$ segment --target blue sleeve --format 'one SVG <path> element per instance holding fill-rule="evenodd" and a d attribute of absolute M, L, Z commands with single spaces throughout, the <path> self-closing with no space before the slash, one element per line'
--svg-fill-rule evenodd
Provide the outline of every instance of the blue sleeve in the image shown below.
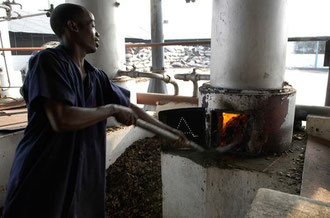
<path fill-rule="evenodd" d="M 35 55 L 30 61 L 29 65 L 29 71 L 27 77 L 26 83 L 24 85 L 27 95 L 25 99 L 27 104 L 32 108 L 36 109 L 40 109 L 40 106 L 42 106 L 41 101 L 45 99 L 53 99 L 63 101 L 70 105 L 74 105 L 75 100 L 75 96 L 74 91 L 72 88 L 72 79 L 69 74 L 68 70 L 61 64 L 55 54 L 48 51 Z"/>
<path fill-rule="evenodd" d="M 118 104 L 124 106 L 129 106 L 130 104 L 130 91 L 119 86 L 110 81 L 107 76 L 102 70 L 101 73 L 101 74 L 104 81 L 104 98 L 105 104 Z"/>

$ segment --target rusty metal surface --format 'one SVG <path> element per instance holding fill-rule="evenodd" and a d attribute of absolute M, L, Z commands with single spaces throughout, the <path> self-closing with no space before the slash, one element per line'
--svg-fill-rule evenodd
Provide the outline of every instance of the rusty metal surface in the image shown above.
<path fill-rule="evenodd" d="M 13 48 L 0 48 L 0 51 L 38 51 L 43 50 L 46 48 L 40 47 L 15 47 Z"/>
<path fill-rule="evenodd" d="M 254 154 L 266 153 L 269 154 L 282 152 L 288 148 L 291 143 L 293 127 L 295 103 L 295 98 L 296 90 L 287 88 L 280 90 L 265 91 L 239 90 L 229 90 L 206 87 L 200 88 L 201 96 L 199 100 L 199 105 L 205 108 L 210 112 L 214 110 L 227 110 L 247 113 L 253 118 L 252 132 L 248 143 L 249 153 Z"/>
<path fill-rule="evenodd" d="M 0 131 L 6 131 L 11 130 L 9 131 L 16 130 L 20 130 L 25 128 L 27 124 L 27 109 L 25 108 L 18 108 L 16 109 L 0 110 Z"/>
<path fill-rule="evenodd" d="M 171 95 L 162 94 L 148 93 L 137 93 L 137 102 L 138 104 L 153 105 L 157 105 L 157 102 L 160 103 L 174 102 L 185 103 L 198 104 L 198 98 L 194 97 L 181 96 Z"/>

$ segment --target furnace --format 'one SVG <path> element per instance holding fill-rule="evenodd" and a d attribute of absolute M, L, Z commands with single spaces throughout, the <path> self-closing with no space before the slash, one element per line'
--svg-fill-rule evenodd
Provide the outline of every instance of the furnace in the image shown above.
<path fill-rule="evenodd" d="M 200 89 L 200 105 L 205 109 L 208 119 L 206 119 L 208 146 L 211 147 L 224 146 L 234 143 L 237 151 L 244 152 L 255 155 L 279 153 L 287 149 L 290 145 L 292 136 L 294 119 L 295 91 L 292 87 L 288 85 L 279 90 L 237 90 L 220 88 L 214 87 L 209 84 L 204 84 Z M 230 117 L 230 122 L 227 127 L 220 123 L 222 118 L 225 122 Z M 239 114 L 239 116 L 228 116 L 231 114 Z M 224 113 L 228 111 L 231 113 Z"/>
<path fill-rule="evenodd" d="M 199 106 L 205 108 L 206 114 L 210 117 L 207 121 L 208 146 L 218 145 L 217 140 L 221 141 L 231 133 L 227 131 L 225 136 L 217 137 L 215 131 L 222 132 L 221 128 L 216 129 L 218 116 L 216 111 L 231 111 L 235 113 L 248 113 L 248 123 L 242 121 L 242 126 L 237 126 L 238 129 L 246 129 L 238 136 L 228 136 L 237 139 L 231 143 L 243 144 L 240 149 L 255 155 L 281 152 L 288 148 L 291 142 L 294 118 L 295 100 L 295 90 L 284 81 L 287 36 L 286 13 L 287 0 L 213 0 L 213 15 L 211 47 L 211 70 L 210 83 L 200 87 Z"/>
<path fill-rule="evenodd" d="M 266 156 L 273 155 L 287 150 L 291 146 L 294 120 L 296 90 L 284 81 L 287 35 L 286 14 L 287 0 L 213 0 L 212 32 L 211 41 L 211 58 L 210 81 L 199 88 L 199 109 L 195 109 L 195 115 L 181 111 L 176 110 L 171 118 L 177 122 L 182 118 L 190 128 L 189 133 L 194 132 L 196 137 L 191 134 L 185 134 L 189 139 L 198 142 L 208 150 L 218 152 L 197 152 L 177 151 L 162 153 L 163 217 L 244 217 L 258 189 L 264 187 L 280 190 L 285 190 L 274 180 L 274 176 L 265 172 L 270 163 L 264 161 Z M 164 118 L 164 112 L 160 114 L 160 119 Z"/>

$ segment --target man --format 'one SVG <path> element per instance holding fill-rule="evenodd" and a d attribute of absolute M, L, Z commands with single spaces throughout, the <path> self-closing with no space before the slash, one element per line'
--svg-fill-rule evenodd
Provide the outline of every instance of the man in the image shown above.
<path fill-rule="evenodd" d="M 50 19 L 51 26 L 61 43 L 58 47 L 41 51 L 30 60 L 28 73 L 23 87 L 24 95 L 28 110 L 28 123 L 22 140 L 18 146 L 10 176 L 3 216 L 5 218 L 42 217 L 46 218 L 61 217 L 95 218 L 104 217 L 105 173 L 105 132 L 106 118 L 113 115 L 118 121 L 126 125 L 134 124 L 137 118 L 143 119 L 147 121 L 169 130 L 167 126 L 153 119 L 136 106 L 129 103 L 129 92 L 111 83 L 104 72 L 94 67 L 84 59 L 86 54 L 95 52 L 99 45 L 99 35 L 95 28 L 95 22 L 93 14 L 83 7 L 72 4 L 62 4 L 55 8 Z"/>

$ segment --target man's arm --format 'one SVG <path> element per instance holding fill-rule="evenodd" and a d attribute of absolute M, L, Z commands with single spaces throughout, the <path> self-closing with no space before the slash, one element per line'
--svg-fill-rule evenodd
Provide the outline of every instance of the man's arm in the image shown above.
<path fill-rule="evenodd" d="M 54 131 L 70 131 L 82 129 L 97 123 L 111 116 L 114 116 L 118 122 L 128 125 L 134 124 L 136 120 L 136 116 L 132 109 L 122 106 L 113 104 L 109 104 L 104 106 L 93 108 L 86 108 L 69 106 L 61 101 L 48 99 L 45 103 L 45 109 L 47 116 Z"/>

